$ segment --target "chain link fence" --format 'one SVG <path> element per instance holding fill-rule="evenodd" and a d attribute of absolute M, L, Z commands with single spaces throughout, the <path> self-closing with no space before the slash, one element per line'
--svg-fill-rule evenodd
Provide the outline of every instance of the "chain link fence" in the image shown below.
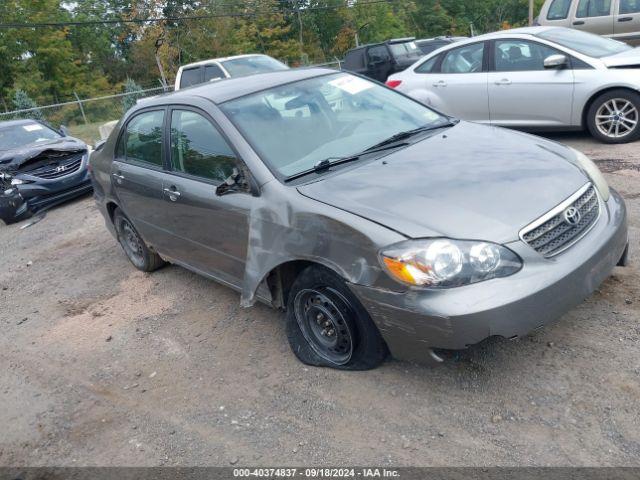
<path fill-rule="evenodd" d="M 119 93 L 84 99 L 77 98 L 74 100 L 31 108 L 4 112 L 0 112 L 0 121 L 25 118 L 35 118 L 40 119 L 56 128 L 63 126 L 67 128 L 71 135 L 81 139 L 89 144 L 93 144 L 102 138 L 100 127 L 109 122 L 120 119 L 127 110 L 136 103 L 138 99 L 149 97 L 172 91 L 174 87 L 156 87 L 125 93 Z"/>

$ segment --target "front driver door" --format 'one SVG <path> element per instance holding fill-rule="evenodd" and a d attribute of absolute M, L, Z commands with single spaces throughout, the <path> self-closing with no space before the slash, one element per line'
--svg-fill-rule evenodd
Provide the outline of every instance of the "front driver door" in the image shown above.
<path fill-rule="evenodd" d="M 233 286 L 240 287 L 243 279 L 247 250 L 249 227 L 249 216 L 254 197 L 248 192 L 233 193 L 221 196 L 216 196 L 216 187 L 229 177 L 240 162 L 237 155 L 208 115 L 201 111 L 187 107 L 176 107 L 171 110 L 169 118 L 170 123 L 169 144 L 170 170 L 163 179 L 163 191 L 166 220 L 165 224 L 171 243 L 166 253 L 170 257 L 192 268 Z"/>
<path fill-rule="evenodd" d="M 452 49 L 446 52 L 441 63 L 440 70 L 424 77 L 430 82 L 425 86 L 433 92 L 433 106 L 447 114 L 466 120 L 482 122 L 489 122 L 489 116 L 487 82 L 487 73 L 485 67 L 485 42 L 480 42 Z"/>
<path fill-rule="evenodd" d="M 544 69 L 544 60 L 550 56 L 564 53 L 540 43 L 518 39 L 497 40 L 493 44 L 495 69 L 489 75 L 489 106 L 492 123 L 507 126 L 559 126 L 571 124 L 574 84 L 574 74 L 569 62 L 566 68 L 556 69 Z"/>

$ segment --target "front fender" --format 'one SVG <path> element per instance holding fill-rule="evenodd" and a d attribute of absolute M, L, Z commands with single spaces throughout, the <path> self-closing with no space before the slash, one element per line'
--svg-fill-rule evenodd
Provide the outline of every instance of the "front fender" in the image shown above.
<path fill-rule="evenodd" d="M 303 196 L 294 188 L 267 184 L 250 214 L 247 255 L 242 288 L 241 305 L 247 307 L 255 304 L 258 287 L 276 267 L 291 261 L 304 260 L 323 265 L 335 272 L 348 282 L 364 285 L 384 285 L 393 288 L 387 275 L 383 273 L 377 258 L 377 253 L 381 247 L 406 239 L 399 234 L 365 219 Z"/>

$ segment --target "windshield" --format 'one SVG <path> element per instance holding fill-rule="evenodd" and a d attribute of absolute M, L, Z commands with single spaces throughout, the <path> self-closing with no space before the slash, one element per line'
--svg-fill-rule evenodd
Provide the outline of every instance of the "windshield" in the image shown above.
<path fill-rule="evenodd" d="M 420 56 L 421 52 L 415 42 L 408 42 L 404 43 L 391 43 L 388 45 L 394 56 Z"/>
<path fill-rule="evenodd" d="M 62 137 L 61 135 L 53 130 L 37 122 L 30 122 L 15 125 L 5 126 L 0 126 L 0 151 L 9 150 Z"/>
<path fill-rule="evenodd" d="M 585 55 L 596 58 L 600 58 L 620 53 L 633 48 L 621 42 L 589 33 L 575 30 L 560 28 L 543 31 L 537 36 L 574 50 Z"/>
<path fill-rule="evenodd" d="M 412 100 L 381 85 L 349 74 L 340 73 L 318 77 L 276 87 L 224 103 L 222 108 L 270 168 L 280 176 L 288 177 L 312 168 L 320 161 L 331 158 L 342 158 L 357 154 L 399 133 L 421 127 L 447 125 L 449 119 Z"/>
<path fill-rule="evenodd" d="M 284 64 L 268 56 L 254 56 L 250 57 L 245 57 L 223 61 L 222 64 L 224 67 L 232 77 L 243 76 L 274 71 L 285 70 L 289 68 Z"/>

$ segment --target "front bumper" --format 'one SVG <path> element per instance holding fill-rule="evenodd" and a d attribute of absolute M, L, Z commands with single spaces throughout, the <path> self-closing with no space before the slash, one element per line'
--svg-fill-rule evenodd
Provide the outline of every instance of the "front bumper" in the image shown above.
<path fill-rule="evenodd" d="M 351 288 L 371 315 L 395 358 L 413 361 L 423 361 L 429 358 L 430 348 L 463 349 L 492 336 L 511 338 L 523 335 L 558 318 L 589 296 L 608 276 L 624 255 L 628 244 L 626 210 L 623 199 L 613 189 L 609 201 L 601 202 L 602 214 L 597 223 L 587 235 L 565 252 L 555 257 L 545 259 L 523 242 L 519 240 L 506 245 L 523 258 L 523 269 L 512 276 L 453 289 L 411 289 L 402 293 L 351 284 Z"/>
<path fill-rule="evenodd" d="M 26 175 L 17 175 L 16 178 L 23 178 L 34 182 L 10 187 L 0 193 L 0 219 L 7 223 L 11 223 L 22 220 L 42 210 L 87 193 L 93 190 L 85 159 L 77 171 L 67 176 L 49 180 Z"/>

